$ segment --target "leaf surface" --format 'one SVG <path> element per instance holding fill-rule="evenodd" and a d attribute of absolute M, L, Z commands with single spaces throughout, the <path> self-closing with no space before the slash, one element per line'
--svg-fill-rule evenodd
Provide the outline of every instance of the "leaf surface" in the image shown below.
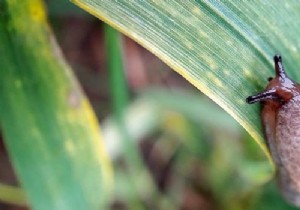
<path fill-rule="evenodd" d="M 110 1 L 104 0 L 72 0 L 75 4 L 114 27 L 140 44 L 153 53 L 217 103 L 241 124 L 252 136 L 261 147 L 268 157 L 270 157 L 263 139 L 261 128 L 259 112 L 259 105 L 248 105 L 245 101 L 245 97 L 262 91 L 267 84 L 267 78 L 274 75 L 273 64 L 273 56 L 278 53 L 282 54 L 287 72 L 294 79 L 300 79 L 297 70 L 300 66 L 300 56 L 298 52 L 300 48 L 299 30 L 300 18 L 300 2 L 291 0 L 283 2 L 273 1 L 194 1 L 190 0 L 184 1 L 170 0 L 166 1 L 148 0 L 114 0 Z"/>
<path fill-rule="evenodd" d="M 65 210 L 100 209 L 103 205 L 112 181 L 112 175 L 111 166 L 100 138 L 98 123 L 89 103 L 79 87 L 68 66 L 64 61 L 46 22 L 46 17 L 44 6 L 40 0 L 26 0 L 22 1 L 12 0 L 0 0 L 0 61 L 1 65 L 0 76 L 0 121 L 6 144 L 12 161 L 30 204 L 33 209 L 42 210 L 64 209 Z"/>

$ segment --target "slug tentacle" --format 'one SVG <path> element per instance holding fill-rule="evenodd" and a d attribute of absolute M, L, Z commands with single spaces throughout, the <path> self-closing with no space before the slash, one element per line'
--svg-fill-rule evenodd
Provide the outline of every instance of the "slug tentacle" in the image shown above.
<path fill-rule="evenodd" d="M 276 77 L 286 78 L 287 77 L 282 63 L 282 59 L 280 55 L 275 55 L 274 57 L 275 69 Z"/>
<path fill-rule="evenodd" d="M 272 90 L 265 91 L 256 95 L 250 96 L 246 98 L 246 102 L 250 104 L 262 101 L 269 100 L 275 100 L 279 99 L 278 95 L 277 95 L 275 90 L 272 89 Z"/>

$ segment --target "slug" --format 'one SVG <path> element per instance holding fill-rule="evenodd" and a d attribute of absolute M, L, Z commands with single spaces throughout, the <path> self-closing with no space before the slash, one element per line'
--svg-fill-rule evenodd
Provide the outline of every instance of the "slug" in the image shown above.
<path fill-rule="evenodd" d="M 276 176 L 279 187 L 284 198 L 291 204 L 300 207 L 300 85 L 288 78 L 283 67 L 282 59 L 280 55 L 274 55 L 275 69 L 275 78 L 269 78 L 269 83 L 264 91 L 253 96 L 249 96 L 245 101 L 250 104 L 258 102 L 261 102 L 262 106 L 261 117 L 266 143 L 276 166 Z"/>

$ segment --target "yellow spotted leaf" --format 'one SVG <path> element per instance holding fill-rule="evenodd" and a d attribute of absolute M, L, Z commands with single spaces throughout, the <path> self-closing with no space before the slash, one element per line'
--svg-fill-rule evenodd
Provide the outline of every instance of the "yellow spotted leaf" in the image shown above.
<path fill-rule="evenodd" d="M 102 208 L 109 193 L 112 182 L 112 174 L 110 162 L 106 153 L 100 136 L 98 123 L 90 105 L 69 68 L 63 59 L 47 24 L 44 6 L 42 0 L 0 0 L 0 7 L 0 123 L 6 146 L 19 179 L 31 207 L 36 210 L 98 210 Z M 15 203 L 24 203 L 22 196 L 19 191 L 8 187 L 2 187 L 0 193 L 0 200 Z"/>
<path fill-rule="evenodd" d="M 245 98 L 262 90 L 267 85 L 267 78 L 274 75 L 273 66 L 273 56 L 278 53 L 283 56 L 285 67 L 289 75 L 295 79 L 300 79 L 298 71 L 300 64 L 300 40 L 299 36 L 300 14 L 300 2 L 294 0 L 281 2 L 275 1 L 211 1 L 189 0 L 185 1 L 171 0 L 164 1 L 154 0 L 71 0 L 77 5 L 112 26 L 137 42 L 153 53 L 213 100 L 223 108 L 247 130 L 261 147 L 268 157 L 270 157 L 262 135 L 259 112 L 259 105 L 249 105 L 245 102 Z"/>

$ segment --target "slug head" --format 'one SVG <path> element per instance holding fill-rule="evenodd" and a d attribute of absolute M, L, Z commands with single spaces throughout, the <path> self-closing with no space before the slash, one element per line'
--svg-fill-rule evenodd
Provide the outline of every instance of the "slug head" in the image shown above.
<path fill-rule="evenodd" d="M 258 94 L 251 96 L 249 96 L 246 100 L 246 102 L 250 104 L 258 102 L 270 102 L 274 104 L 279 106 L 287 102 L 294 97 L 298 95 L 299 95 L 299 89 L 300 91 L 299 85 L 298 85 L 288 78 L 286 74 L 283 66 L 282 59 L 280 55 L 275 55 L 274 57 L 275 69 L 275 77 L 273 78 L 269 78 L 269 83 L 264 91 Z"/>

